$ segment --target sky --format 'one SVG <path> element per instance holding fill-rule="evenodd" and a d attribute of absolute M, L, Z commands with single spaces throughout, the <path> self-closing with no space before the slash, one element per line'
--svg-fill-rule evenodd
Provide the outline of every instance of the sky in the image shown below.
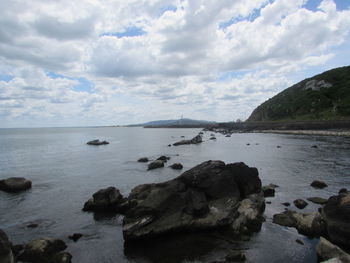
<path fill-rule="evenodd" d="M 246 120 L 255 107 L 286 88 L 304 79 L 336 67 L 349 65 L 350 51 L 350 0 L 134 0 L 84 0 L 80 1 L 62 0 L 0 0 L 0 128 L 19 127 L 47 127 L 120 125 L 145 122 L 153 120 L 187 118 L 218 121 Z"/>

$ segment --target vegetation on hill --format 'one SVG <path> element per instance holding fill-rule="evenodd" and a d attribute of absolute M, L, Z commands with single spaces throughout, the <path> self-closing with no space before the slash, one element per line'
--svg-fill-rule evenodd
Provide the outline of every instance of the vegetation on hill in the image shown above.
<path fill-rule="evenodd" d="M 263 103 L 254 110 L 247 121 L 271 121 L 294 120 L 338 120 L 350 118 L 350 66 L 336 68 L 302 81 L 285 90 Z"/>

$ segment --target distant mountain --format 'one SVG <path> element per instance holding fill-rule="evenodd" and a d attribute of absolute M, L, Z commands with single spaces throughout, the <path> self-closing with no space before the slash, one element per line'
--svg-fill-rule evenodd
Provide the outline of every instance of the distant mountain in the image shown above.
<path fill-rule="evenodd" d="M 304 80 L 290 87 L 263 103 L 254 110 L 247 121 L 270 121 L 293 120 L 341 120 L 350 118 L 350 66 L 330 70 L 310 78 Z"/>
<path fill-rule="evenodd" d="M 126 125 L 129 127 L 146 127 L 144 126 L 151 127 L 164 127 L 168 126 L 173 127 L 180 126 L 178 127 L 185 126 L 202 126 L 209 125 L 217 123 L 216 122 L 201 120 L 196 120 L 184 118 L 176 120 L 160 120 L 148 122 L 146 123 L 138 124 Z"/>

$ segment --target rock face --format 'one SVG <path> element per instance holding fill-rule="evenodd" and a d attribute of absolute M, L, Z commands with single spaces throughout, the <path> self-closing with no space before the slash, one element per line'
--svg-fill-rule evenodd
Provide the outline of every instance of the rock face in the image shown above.
<path fill-rule="evenodd" d="M 321 189 L 326 187 L 328 186 L 325 182 L 318 180 L 314 180 L 311 184 L 312 187 Z"/>
<path fill-rule="evenodd" d="M 123 222 L 123 234 L 125 240 L 134 240 L 178 232 L 206 230 L 215 228 L 226 227 L 238 232 L 243 231 L 247 232 L 259 230 L 263 219 L 261 215 L 264 210 L 264 200 L 261 190 L 261 182 L 256 168 L 251 168 L 242 163 L 226 164 L 220 161 L 207 161 L 185 172 L 175 179 L 162 183 L 141 185 L 134 188 L 131 192 L 128 199 L 129 207 Z"/>
<path fill-rule="evenodd" d="M 176 170 L 180 170 L 183 169 L 183 165 L 180 163 L 175 163 L 170 166 L 169 167 Z"/>
<path fill-rule="evenodd" d="M 0 262 L 3 263 L 14 263 L 14 257 L 11 248 L 11 244 L 5 232 L 0 229 Z"/>
<path fill-rule="evenodd" d="M 350 193 L 349 192 L 345 193 L 330 197 L 327 203 L 322 210 L 322 215 L 326 223 L 327 227 L 328 234 L 331 242 L 337 244 L 341 245 L 345 247 L 350 248 Z"/>
<path fill-rule="evenodd" d="M 12 177 L 2 180 L 0 180 L 0 190 L 8 192 L 18 192 L 26 190 L 31 188 L 32 187 L 32 183 L 31 181 L 21 177 Z"/>
<path fill-rule="evenodd" d="M 122 203 L 125 201 L 119 190 L 114 187 L 107 187 L 109 188 L 102 189 L 93 194 L 92 198 L 91 198 L 84 204 L 83 211 L 114 211 L 118 212 L 118 211 L 122 210 Z"/>
<path fill-rule="evenodd" d="M 148 170 L 150 170 L 158 168 L 164 167 L 164 161 L 160 160 L 156 160 L 152 162 L 148 165 Z"/>
<path fill-rule="evenodd" d="M 48 263 L 55 262 L 59 263 L 70 262 L 68 261 L 56 261 L 59 260 L 55 258 L 58 253 L 62 251 L 67 247 L 65 243 L 61 240 L 52 238 L 39 238 L 41 239 L 34 240 L 29 243 L 25 246 L 24 252 L 19 256 L 19 261 L 38 263 Z"/>
<path fill-rule="evenodd" d="M 330 242 L 326 239 L 322 237 L 321 237 L 316 249 L 318 255 L 322 260 L 326 260 L 337 259 L 339 263 L 340 262 L 346 263 L 350 263 L 350 255 L 335 245 Z"/>
<path fill-rule="evenodd" d="M 321 216 L 318 212 L 304 214 L 295 212 L 296 211 L 287 210 L 282 213 L 273 215 L 273 222 L 282 226 L 293 227 L 297 229 L 299 233 L 311 237 L 318 237 L 324 234 L 326 230 L 325 228 L 325 224 Z"/>
<path fill-rule="evenodd" d="M 97 139 L 98 140 L 93 140 L 86 143 L 89 145 L 94 145 L 96 146 L 109 144 L 109 142 L 105 141 L 101 141 Z"/>
<path fill-rule="evenodd" d="M 200 134 L 199 134 L 190 140 L 182 140 L 173 144 L 175 146 L 182 145 L 191 144 L 195 144 L 202 143 L 202 138 Z"/>

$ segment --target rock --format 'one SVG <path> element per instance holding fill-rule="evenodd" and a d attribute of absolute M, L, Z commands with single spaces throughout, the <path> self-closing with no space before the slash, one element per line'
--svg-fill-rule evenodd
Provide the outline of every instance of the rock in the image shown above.
<path fill-rule="evenodd" d="M 349 191 L 345 188 L 341 188 L 338 193 L 339 194 L 346 193 Z"/>
<path fill-rule="evenodd" d="M 191 144 L 195 144 L 202 143 L 202 137 L 200 134 L 196 136 L 190 140 L 184 140 L 177 142 L 172 145 L 176 146 L 181 145 Z"/>
<path fill-rule="evenodd" d="M 75 242 L 76 242 L 84 235 L 80 233 L 74 233 L 74 234 L 69 236 L 68 238 L 74 241 Z"/>
<path fill-rule="evenodd" d="M 3 263 L 13 263 L 15 262 L 11 247 L 11 244 L 5 232 L 0 229 L 0 262 Z"/>
<path fill-rule="evenodd" d="M 175 163 L 170 166 L 169 167 L 176 170 L 180 170 L 183 169 L 183 165 L 180 163 Z"/>
<path fill-rule="evenodd" d="M 151 162 L 148 166 L 148 170 L 150 170 L 158 168 L 164 167 L 164 161 L 160 160 L 158 160 Z"/>
<path fill-rule="evenodd" d="M 53 263 L 71 263 L 72 255 L 70 253 L 66 252 L 63 252 L 56 254 L 53 259 Z"/>
<path fill-rule="evenodd" d="M 278 186 L 274 184 L 270 184 L 265 186 L 264 187 L 263 185 L 262 190 L 264 194 L 264 197 L 274 197 L 275 193 L 275 188 L 279 187 Z"/>
<path fill-rule="evenodd" d="M 318 148 L 318 146 L 316 145 L 312 145 L 311 148 Z"/>
<path fill-rule="evenodd" d="M 232 137 L 230 136 L 232 135 L 228 134 L 224 137 Z"/>
<path fill-rule="evenodd" d="M 216 140 L 216 137 L 210 137 L 210 140 Z"/>
<path fill-rule="evenodd" d="M 298 199 L 293 202 L 296 207 L 300 209 L 304 209 L 308 204 L 307 202 L 301 199 Z"/>
<path fill-rule="evenodd" d="M 342 246 L 350 249 L 350 194 L 348 191 L 347 193 L 343 193 L 339 195 L 330 197 L 328 200 L 327 204 L 323 207 L 322 211 L 322 215 L 326 223 L 328 235 L 331 242 Z"/>
<path fill-rule="evenodd" d="M 168 143 L 168 147 L 171 147 L 173 145 L 169 144 Z"/>
<path fill-rule="evenodd" d="M 143 158 L 138 159 L 138 162 L 147 162 L 150 160 L 146 157 L 141 157 Z"/>
<path fill-rule="evenodd" d="M 129 206 L 123 221 L 123 234 L 126 241 L 141 239 L 172 233 L 207 230 L 230 226 L 234 231 L 256 231 L 260 227 L 263 220 L 262 213 L 265 207 L 264 200 L 261 190 L 261 182 L 256 168 L 251 168 L 242 163 L 226 164 L 220 161 L 207 161 L 185 172 L 176 178 L 163 183 L 139 185 L 132 190 L 128 198 Z"/>
<path fill-rule="evenodd" d="M 289 206 L 292 205 L 288 202 L 285 202 L 281 204 L 285 206 Z"/>
<path fill-rule="evenodd" d="M 321 189 L 326 187 L 328 186 L 325 182 L 318 180 L 314 180 L 311 184 L 312 187 Z"/>
<path fill-rule="evenodd" d="M 305 214 L 294 212 L 296 211 L 288 210 L 282 213 L 273 215 L 273 222 L 282 226 L 293 227 L 297 229 L 299 233 L 305 235 L 309 237 L 318 237 L 322 235 L 326 232 L 325 224 L 321 215 L 317 212 L 309 213 Z"/>
<path fill-rule="evenodd" d="M 20 261 L 37 263 L 66 262 L 70 261 L 54 261 L 55 256 L 60 252 L 66 249 L 66 244 L 62 240 L 51 238 L 39 238 L 41 239 L 34 240 L 29 243 L 25 246 L 24 251 L 18 258 Z"/>
<path fill-rule="evenodd" d="M 311 198 L 307 198 L 307 200 L 317 204 L 321 204 L 322 205 L 326 204 L 328 200 L 320 197 L 309 197 Z"/>
<path fill-rule="evenodd" d="M 246 257 L 243 251 L 236 250 L 238 251 L 232 251 L 226 256 L 225 260 L 231 262 L 231 261 L 235 262 L 239 262 L 247 260 L 246 259 Z"/>
<path fill-rule="evenodd" d="M 340 263 L 341 262 L 346 263 L 350 263 L 350 255 L 348 254 L 337 246 L 333 244 L 329 241 L 323 237 L 320 237 L 320 241 L 316 248 L 317 253 L 320 259 L 325 260 L 338 259 Z"/>
<path fill-rule="evenodd" d="M 125 201 L 119 190 L 114 187 L 107 187 L 109 188 L 101 189 L 93 194 L 92 198 L 91 198 L 84 204 L 83 211 L 109 211 L 122 212 L 121 206 L 124 201 Z"/>
<path fill-rule="evenodd" d="M 167 160 L 170 160 L 170 157 L 165 156 L 161 156 L 156 160 L 160 160 L 164 162 L 167 162 Z"/>
<path fill-rule="evenodd" d="M 86 143 L 89 145 L 93 145 L 97 146 L 102 145 L 106 145 L 110 143 L 106 141 L 101 141 L 97 139 L 98 140 L 93 140 Z"/>
<path fill-rule="evenodd" d="M 0 180 L 0 190 L 7 192 L 11 192 L 10 193 L 23 191 L 31 188 L 32 186 L 32 182 L 22 177 L 12 177 L 6 179 Z"/>
<path fill-rule="evenodd" d="M 278 148 L 281 148 L 281 146 L 279 145 L 275 146 Z"/>
<path fill-rule="evenodd" d="M 39 225 L 36 223 L 31 223 L 29 224 L 25 227 L 32 228 L 37 228 Z"/>
<path fill-rule="evenodd" d="M 249 143 L 245 144 L 248 146 L 251 144 Z"/>
<path fill-rule="evenodd" d="M 273 202 L 269 201 L 264 202 L 267 204 L 271 204 Z"/>
<path fill-rule="evenodd" d="M 304 242 L 299 239 L 294 240 L 297 241 L 295 242 L 301 245 L 304 245 Z"/>

